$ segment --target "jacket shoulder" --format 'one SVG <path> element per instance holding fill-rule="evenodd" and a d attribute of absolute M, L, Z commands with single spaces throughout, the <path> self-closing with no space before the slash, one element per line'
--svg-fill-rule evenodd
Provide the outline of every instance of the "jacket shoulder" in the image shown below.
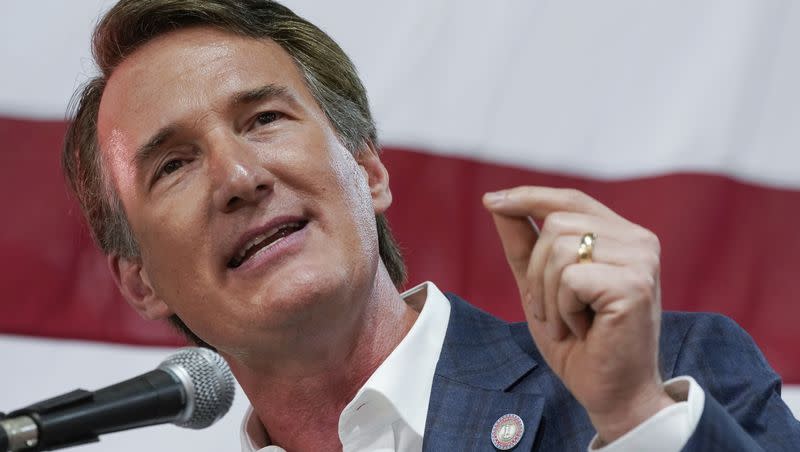
<path fill-rule="evenodd" d="M 709 313 L 665 312 L 662 317 L 660 343 L 660 347 L 662 372 L 665 378 L 689 374 L 700 382 L 718 373 L 718 369 L 725 369 L 733 365 L 746 363 L 773 375 L 774 371 L 770 367 L 750 335 L 733 320 L 721 314 Z M 715 372 L 707 372 L 713 368 Z"/>

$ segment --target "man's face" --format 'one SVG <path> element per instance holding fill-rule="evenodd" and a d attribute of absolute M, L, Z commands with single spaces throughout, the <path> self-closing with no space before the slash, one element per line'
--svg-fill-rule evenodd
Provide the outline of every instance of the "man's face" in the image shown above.
<path fill-rule="evenodd" d="M 203 340 L 232 353 L 251 342 L 272 339 L 308 325 L 310 320 L 336 320 L 338 316 L 356 316 L 352 300 L 363 299 L 370 289 L 379 262 L 374 216 L 387 208 L 391 198 L 375 179 L 386 173 L 371 148 L 356 160 L 340 143 L 290 56 L 274 42 L 239 37 L 203 27 L 170 33 L 148 43 L 124 61 L 110 77 L 100 107 L 98 133 L 104 163 L 118 191 L 141 251 L 141 269 L 134 267 L 139 283 L 132 290 L 155 318 L 176 312 Z"/>

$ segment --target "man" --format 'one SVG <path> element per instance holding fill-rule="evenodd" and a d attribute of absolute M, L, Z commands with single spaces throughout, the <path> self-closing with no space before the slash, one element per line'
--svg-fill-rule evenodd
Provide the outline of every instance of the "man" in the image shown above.
<path fill-rule="evenodd" d="M 505 325 L 428 283 L 400 295 L 405 272 L 383 216 L 392 201 L 387 170 L 382 163 L 365 93 L 350 61 L 326 34 L 274 2 L 221 0 L 122 1 L 104 16 L 94 35 L 95 55 L 102 74 L 83 89 L 63 154 L 65 170 L 124 297 L 147 319 L 170 319 L 197 342 L 216 348 L 227 360 L 253 406 L 244 426 L 243 450 L 409 450 L 576 449 L 641 450 L 792 448 L 800 445 L 800 427 L 779 399 L 779 381 L 747 336 L 722 317 L 666 315 L 661 335 L 658 240 L 649 231 L 626 220 L 583 193 L 539 187 L 520 187 L 485 195 L 484 204 L 493 216 L 522 299 L 528 325 Z M 531 218 L 543 222 L 540 236 Z"/>

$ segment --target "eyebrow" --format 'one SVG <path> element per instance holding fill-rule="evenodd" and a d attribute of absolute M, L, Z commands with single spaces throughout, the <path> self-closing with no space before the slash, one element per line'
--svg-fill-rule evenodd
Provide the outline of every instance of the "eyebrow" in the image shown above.
<path fill-rule="evenodd" d="M 146 162 L 152 158 L 152 157 L 158 150 L 162 144 L 175 134 L 177 127 L 174 125 L 170 125 L 162 128 L 143 145 L 138 148 L 135 155 L 134 160 L 137 168 L 142 166 Z"/>
<path fill-rule="evenodd" d="M 231 109 L 241 106 L 275 98 L 280 99 L 290 104 L 291 106 L 296 107 L 299 103 L 295 96 L 284 86 L 273 84 L 267 84 L 254 89 L 236 92 L 231 98 L 229 105 Z M 150 160 L 163 144 L 165 142 L 175 134 L 178 128 L 176 124 L 171 124 L 160 129 L 144 144 L 137 149 L 134 158 L 135 167 L 140 167 Z"/>
<path fill-rule="evenodd" d="M 285 101 L 293 105 L 297 105 L 299 101 L 289 91 L 285 86 L 270 84 L 265 85 L 251 90 L 241 91 L 233 95 L 231 103 L 231 107 L 249 104 L 273 98 L 277 98 Z"/>

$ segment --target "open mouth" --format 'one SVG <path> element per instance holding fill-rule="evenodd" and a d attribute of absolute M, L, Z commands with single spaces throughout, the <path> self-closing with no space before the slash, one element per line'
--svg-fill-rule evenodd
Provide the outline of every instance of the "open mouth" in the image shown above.
<path fill-rule="evenodd" d="M 280 241 L 286 237 L 302 229 L 307 225 L 308 221 L 302 220 L 279 225 L 267 231 L 263 234 L 260 234 L 247 242 L 227 263 L 227 267 L 233 269 L 237 268 L 250 258 L 260 251 L 269 247 Z"/>

